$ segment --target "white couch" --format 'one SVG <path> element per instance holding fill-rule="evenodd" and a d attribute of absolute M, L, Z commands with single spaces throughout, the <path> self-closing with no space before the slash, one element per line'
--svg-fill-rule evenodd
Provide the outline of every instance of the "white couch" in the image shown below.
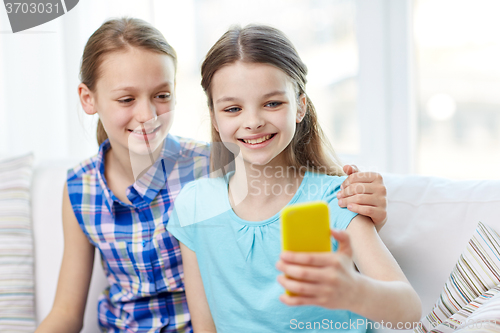
<path fill-rule="evenodd" d="M 382 238 L 397 260 L 408 278 L 421 297 L 424 316 L 429 312 L 441 291 L 444 284 L 479 221 L 489 225 L 498 232 L 500 231 L 500 181 L 452 181 L 440 178 L 417 176 L 401 176 L 385 173 L 384 179 L 388 192 L 389 207 L 388 205 L 389 220 L 380 233 Z M 62 191 L 67 169 L 75 164 L 75 160 L 47 165 L 39 165 L 35 170 L 32 188 L 32 210 L 35 247 L 36 305 L 37 323 L 41 322 L 51 309 L 54 298 L 63 250 L 63 240 L 61 214 Z M 86 309 L 83 333 L 99 333 L 96 317 L 96 300 L 98 295 L 107 285 L 97 253 L 93 276 Z"/>

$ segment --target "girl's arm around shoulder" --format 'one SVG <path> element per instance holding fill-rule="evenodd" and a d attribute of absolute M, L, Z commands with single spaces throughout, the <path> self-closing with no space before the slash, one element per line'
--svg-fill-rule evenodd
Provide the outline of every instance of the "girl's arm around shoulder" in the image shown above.
<path fill-rule="evenodd" d="M 332 309 L 346 309 L 372 320 L 380 322 L 390 322 L 394 328 L 405 323 L 414 323 L 420 321 L 421 311 L 420 299 L 407 280 L 396 262 L 379 237 L 371 220 L 367 217 L 358 215 L 350 223 L 346 231 L 332 231 L 332 236 L 340 243 L 337 252 L 317 253 L 283 252 L 276 267 L 286 275 L 278 276 L 278 281 L 288 290 L 299 296 L 291 296 L 284 294 L 280 296 L 281 301 L 289 305 L 316 305 Z M 354 269 L 354 262 L 359 269 L 360 273 Z"/>
<path fill-rule="evenodd" d="M 193 329 L 195 333 L 214 333 L 216 330 L 206 297 L 197 260 L 196 253 L 181 242 L 180 245 L 182 256 L 184 271 L 184 281 L 189 310 L 191 315 Z"/>
<path fill-rule="evenodd" d="M 52 310 L 37 329 L 35 333 L 51 332 L 49 333 L 66 332 L 79 332 L 83 326 L 83 319 L 93 266 L 95 248 L 88 240 L 79 225 L 71 205 L 67 189 L 67 185 L 65 183 L 63 197 L 63 212 L 64 252 L 59 277 L 55 298 Z"/>

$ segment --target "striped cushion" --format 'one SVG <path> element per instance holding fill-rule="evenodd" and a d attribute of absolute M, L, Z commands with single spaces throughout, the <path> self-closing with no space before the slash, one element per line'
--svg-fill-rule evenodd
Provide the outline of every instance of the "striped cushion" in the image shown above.
<path fill-rule="evenodd" d="M 33 243 L 30 213 L 30 186 L 32 174 L 33 154 L 0 162 L 0 332 L 33 332 L 35 328 L 34 301 L 33 256 Z"/>
<path fill-rule="evenodd" d="M 491 309 L 491 301 L 495 299 L 499 301 L 498 296 L 500 296 L 500 284 L 494 288 L 489 290 L 481 295 L 436 327 L 429 332 L 432 333 L 450 333 L 455 331 L 460 328 L 468 329 L 477 328 L 476 325 L 469 325 L 472 324 L 480 324 L 478 316 L 484 318 L 481 313 L 485 314 L 493 318 L 495 316 L 490 316 L 491 312 L 486 309 Z"/>
<path fill-rule="evenodd" d="M 470 315 L 467 320 L 463 322 L 456 332 L 462 332 L 460 333 L 471 332 L 493 332 L 500 333 L 500 284 L 497 288 L 497 294 Z"/>
<path fill-rule="evenodd" d="M 415 329 L 415 332 L 449 332 L 455 329 L 478 307 L 500 291 L 496 288 L 500 283 L 500 236 L 492 229 L 479 221 L 475 232 L 461 255 L 432 311 L 421 321 L 421 325 Z M 443 325 L 436 329 L 442 322 L 447 322 Z M 446 324 L 451 330 L 445 329 Z M 458 315 L 451 318 L 454 314 Z"/>

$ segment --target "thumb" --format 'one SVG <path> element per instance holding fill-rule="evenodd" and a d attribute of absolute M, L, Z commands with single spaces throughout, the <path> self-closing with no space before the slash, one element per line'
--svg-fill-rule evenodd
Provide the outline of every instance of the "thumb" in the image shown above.
<path fill-rule="evenodd" d="M 331 229 L 331 235 L 337 240 L 338 244 L 338 246 L 337 253 L 344 254 L 348 256 L 350 258 L 352 258 L 353 253 L 352 249 L 349 235 L 344 231 Z"/>
<path fill-rule="evenodd" d="M 356 165 L 344 165 L 343 170 L 347 175 L 350 175 L 359 171 Z"/>

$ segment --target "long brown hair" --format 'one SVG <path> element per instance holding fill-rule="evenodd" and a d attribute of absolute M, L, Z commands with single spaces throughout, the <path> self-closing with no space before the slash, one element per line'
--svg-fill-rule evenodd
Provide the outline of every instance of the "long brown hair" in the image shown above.
<path fill-rule="evenodd" d="M 305 92 L 307 68 L 300 58 L 295 48 L 285 35 L 280 30 L 264 25 L 249 25 L 244 28 L 234 27 L 228 30 L 213 46 L 209 51 L 202 65 L 201 73 L 202 77 L 202 86 L 207 96 L 212 122 L 215 121 L 211 88 L 212 79 L 216 71 L 227 65 L 240 61 L 251 63 L 260 63 L 273 65 L 287 74 L 295 85 L 298 99 Z M 296 125 L 294 137 L 284 152 L 289 166 L 295 167 L 299 170 L 305 170 L 333 175 L 345 175 L 330 144 L 319 125 L 315 108 L 308 96 L 306 103 L 306 113 L 302 121 Z M 235 155 L 221 144 L 221 139 L 219 134 L 212 125 L 211 134 L 213 141 L 210 161 L 211 171 L 217 171 L 232 163 Z"/>
<path fill-rule="evenodd" d="M 155 28 L 150 24 L 140 19 L 123 17 L 125 18 L 113 19 L 109 20 L 104 23 L 94 32 L 85 45 L 81 63 L 80 76 L 81 82 L 85 84 L 91 91 L 95 91 L 97 81 L 100 75 L 99 68 L 105 55 L 113 52 L 124 51 L 131 47 L 135 47 L 167 55 L 173 58 L 175 69 L 177 66 L 177 56 L 175 51 L 172 47 L 166 40 L 160 31 Z M 100 119 L 97 126 L 97 139 L 99 146 L 108 138 Z"/>

